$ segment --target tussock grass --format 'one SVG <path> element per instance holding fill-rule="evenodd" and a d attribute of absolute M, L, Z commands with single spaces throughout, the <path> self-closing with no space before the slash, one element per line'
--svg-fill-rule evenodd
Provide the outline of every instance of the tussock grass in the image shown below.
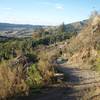
<path fill-rule="evenodd" d="M 0 63 L 0 99 L 2 99 L 3 97 L 3 99 L 10 96 L 15 96 L 20 94 L 20 93 L 24 94 L 28 92 L 28 87 L 23 77 L 23 73 L 21 68 L 20 69 L 18 72 L 17 68 L 11 69 L 13 68 L 10 68 L 6 62 L 4 64 L 4 61 L 1 65 Z M 20 64 L 19 67 L 22 67 L 21 66 Z"/>

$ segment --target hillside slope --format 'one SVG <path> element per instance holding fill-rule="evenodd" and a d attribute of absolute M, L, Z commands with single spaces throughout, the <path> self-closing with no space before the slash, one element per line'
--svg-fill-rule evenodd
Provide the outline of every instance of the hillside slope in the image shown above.
<path fill-rule="evenodd" d="M 84 26 L 88 24 L 88 20 L 84 20 L 82 21 L 71 23 L 66 25 L 66 32 L 70 32 L 68 33 L 72 32 L 76 32 L 74 31 L 79 32 L 83 29 Z"/>
<path fill-rule="evenodd" d="M 79 34 L 75 37 L 70 40 L 70 42 L 67 47 L 67 52 L 70 53 L 70 58 L 68 62 L 71 63 L 80 63 L 83 64 L 81 63 L 95 64 L 93 63 L 97 61 L 96 60 L 99 56 L 98 51 L 99 53 L 100 47 L 100 16 L 98 15 L 94 16 L 96 17 L 90 18 L 90 19 L 88 23 L 88 25 L 86 25 L 80 33 L 81 34 Z"/>

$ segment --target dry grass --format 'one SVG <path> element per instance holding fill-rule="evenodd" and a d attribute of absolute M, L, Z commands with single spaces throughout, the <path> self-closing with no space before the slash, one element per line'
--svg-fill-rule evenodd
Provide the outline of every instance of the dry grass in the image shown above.
<path fill-rule="evenodd" d="M 55 66 L 54 62 L 57 57 L 58 59 L 59 53 L 59 49 L 58 51 L 55 47 L 51 46 L 49 48 L 45 49 L 45 50 L 38 53 L 38 55 L 39 61 L 37 67 L 38 65 L 38 70 L 39 70 L 41 74 L 45 84 L 48 84 L 52 82 L 52 79 L 54 75 L 54 66 Z"/>
<path fill-rule="evenodd" d="M 19 72 L 16 68 L 11 69 L 13 68 L 10 68 L 6 62 L 2 62 L 4 63 L 0 64 L 0 99 L 3 98 L 10 97 L 11 96 L 15 96 L 21 93 L 24 93 L 28 91 L 28 87 L 24 79 L 23 78 L 23 74 L 21 68 L 20 68 Z M 20 64 L 19 67 L 21 67 L 21 66 Z"/>
<path fill-rule="evenodd" d="M 44 86 L 42 85 L 47 85 L 52 82 L 51 79 L 52 78 L 54 73 L 53 72 L 53 68 L 52 61 L 55 57 L 55 53 L 51 52 L 52 53 L 43 51 L 38 54 L 39 56 L 39 60 L 36 65 L 35 67 L 34 64 L 28 68 L 31 70 L 28 70 L 27 74 L 28 76 L 29 77 L 25 78 L 26 73 L 24 73 L 23 68 L 24 67 L 20 64 L 18 64 L 16 65 L 11 67 L 11 62 L 15 59 L 8 61 L 4 61 L 1 63 L 0 64 L 0 99 L 3 98 L 3 99 L 14 96 L 24 95 L 29 93 L 29 88 L 36 86 L 34 85 L 40 86 L 40 85 Z M 30 82 L 31 82 L 32 83 L 30 87 L 29 81 Z M 28 78 L 32 80 L 30 81 L 28 79 Z"/>
<path fill-rule="evenodd" d="M 70 38 L 70 42 L 67 46 L 67 53 L 68 53 L 70 54 L 69 63 L 84 63 L 82 64 L 86 63 L 89 64 L 93 64 L 93 63 L 97 57 L 98 56 L 97 54 L 97 50 L 100 46 L 99 39 L 100 41 L 100 23 L 99 21 L 95 23 L 97 23 L 97 24 L 93 26 L 92 24 L 93 24 L 95 19 L 91 19 L 93 20 L 89 21 L 88 25 L 84 27 L 82 31 L 75 37 L 71 39 Z M 99 18 L 100 20 L 100 17 Z"/>
<path fill-rule="evenodd" d="M 49 52 L 50 53 L 46 52 L 41 52 L 39 55 L 40 60 L 39 61 L 37 65 L 38 67 L 39 72 L 40 72 L 44 82 L 44 84 L 46 84 L 50 83 L 51 79 L 51 77 L 52 77 L 54 73 L 53 70 L 53 66 L 52 61 L 55 57 L 54 53 L 52 52 L 53 53 Z"/>

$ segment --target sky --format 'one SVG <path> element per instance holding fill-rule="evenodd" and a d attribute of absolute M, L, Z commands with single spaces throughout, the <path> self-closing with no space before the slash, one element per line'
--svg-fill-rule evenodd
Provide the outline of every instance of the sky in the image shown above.
<path fill-rule="evenodd" d="M 62 23 L 63 22 L 67 24 L 68 23 L 70 23 L 83 20 L 89 18 L 89 17 L 91 14 L 91 12 L 95 10 L 100 11 L 100 0 L 0 0 L 0 22 L 10 23 L 21 24 L 25 24 L 42 25 L 57 25 Z"/>

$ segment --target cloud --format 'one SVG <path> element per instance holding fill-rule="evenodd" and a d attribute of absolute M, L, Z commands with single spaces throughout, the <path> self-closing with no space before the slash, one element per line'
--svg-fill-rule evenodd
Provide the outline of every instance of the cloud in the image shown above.
<path fill-rule="evenodd" d="M 63 10 L 65 8 L 61 6 L 57 6 L 56 9 Z"/>
<path fill-rule="evenodd" d="M 56 9 L 60 10 L 64 10 L 64 9 L 63 5 L 59 4 L 56 4 Z"/>
<path fill-rule="evenodd" d="M 48 2 L 41 2 L 41 4 L 49 6 L 54 7 L 58 10 L 64 10 L 64 8 L 63 4 L 56 3 Z"/>
<path fill-rule="evenodd" d="M 41 4 L 48 5 L 52 4 L 49 2 L 41 2 Z"/>
<path fill-rule="evenodd" d="M 4 8 L 0 8 L 0 11 L 9 12 L 11 12 L 13 9 L 9 7 L 2 7 Z"/>
<path fill-rule="evenodd" d="M 38 18 L 22 18 L 14 16 L 5 17 L 1 17 L 0 15 L 0 22 L 1 22 L 5 23 L 3 22 L 8 23 L 22 24 L 27 24 L 40 25 L 57 25 L 61 23 L 62 21 L 57 20 L 55 21 L 51 19 L 52 20 Z"/>
<path fill-rule="evenodd" d="M 12 10 L 12 8 L 8 7 L 6 7 L 1 9 L 5 10 Z"/>
<path fill-rule="evenodd" d="M 5 10 L 12 10 L 12 8 L 2 8 Z"/>

